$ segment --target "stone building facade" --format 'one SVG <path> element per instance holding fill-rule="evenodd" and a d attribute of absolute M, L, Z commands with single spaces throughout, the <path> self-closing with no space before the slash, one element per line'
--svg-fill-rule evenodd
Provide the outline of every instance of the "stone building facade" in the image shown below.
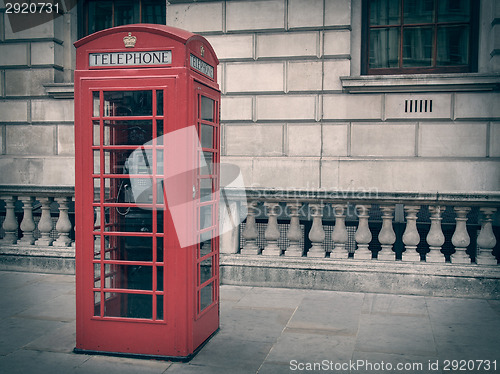
<path fill-rule="evenodd" d="M 468 236 L 462 223 L 472 207 L 475 227 L 492 263 L 491 251 L 496 245 L 491 224 L 497 231 L 500 181 L 500 3 L 494 0 L 442 2 L 343 0 L 170 0 L 165 3 L 165 24 L 204 35 L 210 41 L 220 60 L 218 75 L 221 92 L 222 161 L 239 165 L 247 185 L 254 190 L 311 191 L 340 191 L 346 199 L 335 201 L 331 221 L 359 220 L 358 231 L 366 233 L 369 204 L 380 204 L 377 221 L 382 228 L 378 241 L 392 249 L 392 221 L 411 226 L 425 205 L 428 236 L 419 236 L 432 249 L 441 248 L 440 222 L 444 210 L 426 206 L 434 204 L 448 204 L 451 215 L 448 221 L 459 234 L 452 245 L 463 254 L 469 243 L 461 244 L 457 238 Z M 74 42 L 83 34 L 87 1 L 61 3 L 60 15 L 49 22 L 14 33 L 6 1 L 0 0 L 0 187 L 7 210 L 22 201 L 25 214 L 35 200 L 47 208 L 54 197 L 63 209 L 63 219 L 67 224 L 67 211 L 74 183 L 73 72 L 75 64 Z M 414 69 L 377 73 L 372 36 L 384 28 L 389 31 L 394 25 L 379 27 L 370 14 L 369 5 L 389 8 L 393 4 L 441 4 L 425 11 L 439 15 L 442 3 L 455 23 L 441 24 L 434 19 L 417 37 L 401 40 L 399 46 L 399 67 L 404 67 L 403 57 L 412 51 L 411 42 L 422 39 L 431 28 L 445 32 L 447 27 L 466 28 L 466 47 L 461 39 L 450 47 L 449 59 L 466 60 L 466 67 L 443 68 L 435 64 L 439 51 L 429 52 L 443 36 L 439 33 L 422 49 L 434 65 L 426 71 Z M 321 225 L 321 207 L 309 196 L 302 198 L 312 210 L 311 234 L 300 234 L 319 252 L 320 257 L 334 258 L 331 248 L 324 244 L 325 233 Z M 269 229 L 258 234 L 265 243 L 274 245 L 272 253 L 287 255 L 286 246 L 276 251 L 277 214 L 277 198 L 265 203 Z M 244 253 L 244 245 L 257 239 L 254 228 L 222 240 L 226 253 Z M 335 227 L 327 240 L 345 245 L 346 226 Z M 364 191 L 376 191 L 379 201 L 359 201 L 348 197 Z M 357 235 L 355 245 L 368 246 L 373 237 Z M 472 9 L 467 22 L 457 21 L 465 8 Z M 356 217 L 344 217 L 348 203 L 355 207 Z M 244 261 L 230 259 L 227 268 L 240 266 Z M 23 232 L 34 231 L 32 223 L 19 226 Z M 53 195 L 55 185 L 64 190 L 63 197 Z M 69 226 L 60 244 L 68 247 Z M 413 251 L 417 244 L 403 238 L 404 244 Z M 251 194 L 256 202 L 249 209 L 263 203 L 262 198 Z M 299 221 L 289 221 L 297 232 Z M 283 207 L 290 202 L 279 200 Z M 235 279 L 244 275 L 233 273 Z"/>
<path fill-rule="evenodd" d="M 500 113 L 498 85 L 500 81 L 500 6 L 493 0 L 480 1 L 477 72 L 470 73 L 387 75 L 362 75 L 362 0 L 235 0 L 231 1 L 172 1 L 167 5 L 166 24 L 202 34 L 212 43 L 220 59 L 219 74 L 222 93 L 223 152 L 224 160 L 241 166 L 248 185 L 264 187 L 353 190 L 376 189 L 383 191 L 498 191 L 500 180 Z M 0 39 L 0 87 L 1 185 L 74 185 L 72 75 L 74 67 L 74 42 L 78 37 L 79 6 L 74 7 L 52 21 L 18 32 L 13 31 L 2 3 Z M 409 102 L 428 103 L 429 111 L 408 110 Z"/>

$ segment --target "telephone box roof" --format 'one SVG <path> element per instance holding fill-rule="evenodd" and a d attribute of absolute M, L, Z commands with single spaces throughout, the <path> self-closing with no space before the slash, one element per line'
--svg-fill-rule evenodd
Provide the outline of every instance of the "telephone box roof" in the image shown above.
<path fill-rule="evenodd" d="M 160 35 L 177 41 L 183 44 L 186 44 L 193 40 L 201 40 L 205 42 L 204 44 L 209 47 L 211 53 L 218 64 L 218 61 L 215 52 L 208 41 L 200 35 L 181 29 L 169 26 L 156 24 L 129 24 L 115 27 L 96 32 L 78 40 L 73 45 L 78 48 L 96 39 L 112 34 L 126 32 L 143 32 Z"/>

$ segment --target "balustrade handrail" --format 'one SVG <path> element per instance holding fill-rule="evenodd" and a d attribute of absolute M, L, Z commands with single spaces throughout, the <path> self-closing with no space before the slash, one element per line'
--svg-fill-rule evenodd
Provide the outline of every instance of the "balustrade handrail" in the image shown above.
<path fill-rule="evenodd" d="M 455 206 L 458 205 L 475 206 L 486 205 L 494 207 L 500 206 L 500 192 L 488 191 L 454 192 L 421 192 L 399 191 L 395 192 L 372 190 L 354 190 L 316 189 L 312 190 L 300 189 L 249 188 L 241 189 L 224 188 L 224 194 L 227 199 L 240 200 L 244 199 L 258 201 L 286 202 L 289 201 L 312 202 L 316 203 L 319 201 L 325 202 L 348 201 L 353 203 L 366 204 L 374 204 L 382 202 L 385 204 L 405 204 L 434 205 L 438 204 Z"/>

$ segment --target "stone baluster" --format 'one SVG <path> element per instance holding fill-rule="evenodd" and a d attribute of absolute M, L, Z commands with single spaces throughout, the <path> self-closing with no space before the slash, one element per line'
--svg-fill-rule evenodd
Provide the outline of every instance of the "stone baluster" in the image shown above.
<path fill-rule="evenodd" d="M 468 234 L 466 226 L 467 219 L 467 215 L 471 209 L 470 207 L 453 207 L 456 214 L 455 221 L 456 219 L 456 225 L 454 233 L 451 240 L 455 248 L 455 253 L 451 255 L 451 262 L 459 264 L 470 264 L 471 260 L 469 256 L 466 252 L 467 248 L 470 243 L 470 237 Z"/>
<path fill-rule="evenodd" d="M 379 233 L 378 238 L 381 245 L 381 249 L 378 253 L 377 259 L 384 260 L 395 261 L 395 253 L 392 249 L 394 244 L 396 240 L 396 236 L 393 227 L 392 221 L 395 208 L 394 206 L 381 206 L 382 214 L 382 227 Z"/>
<path fill-rule="evenodd" d="M 35 241 L 34 235 L 34 231 L 36 227 L 33 217 L 33 206 L 34 198 L 29 196 L 23 196 L 19 198 L 23 204 L 23 219 L 21 222 L 20 227 L 23 232 L 23 235 L 19 242 L 21 244 L 33 245 Z"/>
<path fill-rule="evenodd" d="M 335 225 L 331 237 L 334 244 L 334 248 L 330 254 L 330 258 L 335 259 L 345 259 L 349 257 L 349 253 L 346 249 L 346 244 L 348 240 L 348 233 L 347 229 L 345 225 L 345 221 L 346 217 L 345 212 L 347 208 L 347 204 L 334 204 L 333 206 L 335 218 Z"/>
<path fill-rule="evenodd" d="M 359 259 L 363 260 L 372 259 L 372 253 L 369 249 L 369 244 L 372 239 L 372 235 L 369 228 L 368 222 L 369 216 L 368 212 L 372 205 L 356 205 L 356 210 L 358 214 L 358 220 L 359 218 L 358 226 L 354 237 L 357 244 L 357 248 L 355 252 L 355 259 Z"/>
<path fill-rule="evenodd" d="M 2 196 L 1 199 L 5 201 L 6 207 L 6 213 L 4 221 L 2 226 L 5 233 L 5 235 L 1 242 L 5 244 L 16 244 L 18 237 L 18 224 L 17 219 L 15 213 L 15 205 L 16 197 L 10 196 Z"/>
<path fill-rule="evenodd" d="M 277 256 L 281 255 L 281 250 L 278 245 L 278 241 L 280 237 L 280 234 L 277 220 L 278 212 L 280 207 L 279 203 L 273 202 L 268 202 L 264 204 L 267 209 L 268 221 L 264 236 L 266 243 L 265 247 L 262 252 L 262 255 L 269 256 Z"/>
<path fill-rule="evenodd" d="M 496 239 L 492 227 L 492 215 L 496 212 L 496 208 L 480 208 L 480 210 L 483 214 L 483 217 L 481 221 L 481 229 L 477 239 L 477 243 L 478 251 L 476 257 L 476 263 L 483 265 L 497 265 L 497 260 L 493 255 L 492 250 L 496 244 Z"/>
<path fill-rule="evenodd" d="M 325 258 L 326 253 L 322 246 L 325 239 L 325 232 L 323 228 L 322 221 L 324 204 L 309 204 L 309 206 L 312 211 L 313 222 L 308 236 L 310 240 L 312 245 L 307 253 L 307 257 L 320 258 Z"/>
<path fill-rule="evenodd" d="M 257 245 L 258 232 L 256 224 L 255 217 L 257 210 L 258 201 L 251 201 L 247 206 L 247 215 L 245 227 L 243 231 L 242 235 L 245 240 L 245 245 L 241 250 L 241 254 L 250 255 L 259 254 L 260 251 Z"/>
<path fill-rule="evenodd" d="M 41 246 L 48 246 L 52 245 L 53 241 L 50 235 L 53 228 L 53 223 L 51 217 L 50 208 L 53 198 L 49 197 L 44 197 L 37 200 L 42 204 L 41 211 L 42 211 L 40 220 L 38 224 L 38 228 L 40 233 L 40 236 L 38 240 L 36 240 L 35 244 Z"/>
<path fill-rule="evenodd" d="M 412 262 L 419 262 L 421 258 L 419 253 L 417 251 L 417 247 L 420 242 L 420 235 L 419 235 L 416 222 L 417 222 L 417 215 L 420 208 L 419 206 L 405 206 L 406 218 L 406 227 L 402 239 L 405 246 L 405 251 L 402 255 L 402 260 Z"/>
<path fill-rule="evenodd" d="M 289 241 L 289 245 L 284 254 L 285 256 L 294 257 L 302 257 L 303 249 L 300 245 L 300 241 L 302 238 L 302 231 L 300 227 L 299 215 L 299 211 L 302 204 L 298 203 L 287 203 L 287 206 L 289 209 L 291 219 L 290 220 L 290 224 L 287 233 L 287 238 Z"/>
<path fill-rule="evenodd" d="M 53 246 L 60 247 L 67 247 L 71 245 L 71 240 L 69 236 L 72 227 L 71 222 L 68 214 L 70 198 L 68 197 L 56 197 L 55 200 L 59 205 L 59 216 L 58 220 L 56 224 L 56 229 L 59 235 L 56 241 L 53 242 Z"/>
<path fill-rule="evenodd" d="M 429 206 L 429 210 L 431 214 L 430 218 L 431 222 L 430 230 L 426 238 L 427 243 L 429 246 L 430 251 L 426 255 L 426 262 L 439 263 L 445 262 L 445 258 L 441 251 L 442 246 L 445 242 L 445 238 L 441 226 L 441 220 L 442 206 Z"/>

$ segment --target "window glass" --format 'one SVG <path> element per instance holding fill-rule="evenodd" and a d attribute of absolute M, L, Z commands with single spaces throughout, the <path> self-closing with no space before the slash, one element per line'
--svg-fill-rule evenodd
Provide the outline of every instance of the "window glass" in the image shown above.
<path fill-rule="evenodd" d="M 470 18 L 470 0 L 441 0 L 438 4 L 438 22 L 469 22 Z"/>
<path fill-rule="evenodd" d="M 374 29 L 370 34 L 370 68 L 391 68 L 398 67 L 399 61 L 399 31 L 394 28 L 385 28 L 381 29 Z"/>
<path fill-rule="evenodd" d="M 478 24 L 479 2 L 474 2 L 470 0 L 363 0 L 364 18 L 362 57 L 363 61 L 362 74 L 383 74 L 450 73 L 471 72 L 477 70 L 478 41 L 470 39 L 477 34 Z"/>
<path fill-rule="evenodd" d="M 82 27 L 83 36 L 102 30 L 116 26 L 137 23 L 166 24 L 166 0 L 86 0 L 83 7 L 84 11 L 83 28 Z"/>
<path fill-rule="evenodd" d="M 392 25 L 400 23 L 400 0 L 378 0 L 370 2 L 370 25 Z"/>
<path fill-rule="evenodd" d="M 403 67 L 412 67 L 432 66 L 432 29 L 427 27 L 410 27 L 404 29 L 403 36 L 404 36 L 403 51 Z"/>
<path fill-rule="evenodd" d="M 404 24 L 417 24 L 434 22 L 434 0 L 404 0 Z"/>
<path fill-rule="evenodd" d="M 469 28 L 462 26 L 446 26 L 438 28 L 437 39 L 437 65 L 443 66 L 464 65 L 468 64 L 469 60 L 469 46 L 468 42 L 469 38 Z"/>

